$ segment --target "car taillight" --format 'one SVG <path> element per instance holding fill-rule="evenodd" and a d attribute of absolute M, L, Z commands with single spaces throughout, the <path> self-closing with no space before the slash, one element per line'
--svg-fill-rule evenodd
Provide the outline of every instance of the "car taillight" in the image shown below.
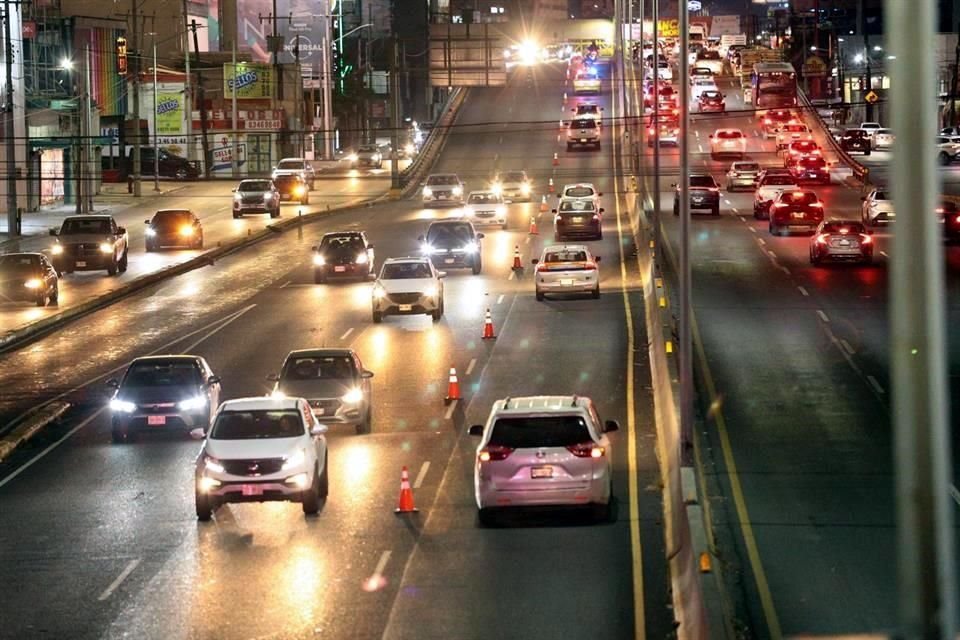
<path fill-rule="evenodd" d="M 790 206 L 786 203 L 776 203 L 772 206 L 774 206 L 774 208 L 782 208 Z"/>
<path fill-rule="evenodd" d="M 861 243 L 864 244 L 871 244 L 872 242 L 872 237 L 868 235 L 864 234 L 861 234 Z"/>
<path fill-rule="evenodd" d="M 817 243 L 820 244 L 827 244 L 829 240 L 829 234 L 822 234 L 817 237 Z"/>
<path fill-rule="evenodd" d="M 713 187 L 709 188 L 709 191 L 714 192 L 719 192 L 719 187 Z"/>
<path fill-rule="evenodd" d="M 498 461 L 506 459 L 514 450 L 513 448 L 497 445 L 489 445 L 481 450 L 478 455 L 478 460 L 482 462 L 493 461 Z"/>
<path fill-rule="evenodd" d="M 958 224 L 960 224 L 960 216 L 958 216 L 955 218 L 955 222 Z"/>
<path fill-rule="evenodd" d="M 537 265 L 536 270 L 538 272 L 543 272 L 548 270 L 548 266 L 544 263 L 541 263 Z"/>
<path fill-rule="evenodd" d="M 812 203 L 808 206 L 815 208 L 822 208 L 822 203 L 816 202 L 817 203 Z"/>
<path fill-rule="evenodd" d="M 599 214 L 593 214 L 592 218 L 599 221 L 600 219 L 600 218 Z"/>
<path fill-rule="evenodd" d="M 598 458 L 604 456 L 605 452 L 604 448 L 596 445 L 593 441 L 567 446 L 566 448 L 574 455 L 578 457 L 587 458 L 587 457 Z"/>
<path fill-rule="evenodd" d="M 764 119 L 764 125 L 768 125 L 772 124 L 772 120 L 768 118 Z"/>

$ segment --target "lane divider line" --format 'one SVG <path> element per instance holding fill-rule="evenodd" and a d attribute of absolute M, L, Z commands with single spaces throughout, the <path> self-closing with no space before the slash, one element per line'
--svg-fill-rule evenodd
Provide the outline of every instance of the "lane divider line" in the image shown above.
<path fill-rule="evenodd" d="M 840 339 L 840 343 L 843 348 L 851 355 L 855 355 L 855 351 L 848 341 L 844 339 Z"/>
<path fill-rule="evenodd" d="M 766 243 L 764 239 L 760 237 L 757 237 L 756 240 L 760 246 L 765 246 Z"/>
<path fill-rule="evenodd" d="M 512 269 L 508 277 L 508 280 L 512 280 L 514 279 L 516 274 Z"/>
<path fill-rule="evenodd" d="M 424 461 L 417 475 L 413 485 L 413 489 L 419 489 L 421 486 L 429 469 L 430 465 L 430 461 Z"/>
<path fill-rule="evenodd" d="M 821 309 L 817 309 L 816 312 L 817 314 L 823 322 L 827 323 L 831 322 L 829 318 Z"/>
<path fill-rule="evenodd" d="M 798 289 L 803 296 L 808 297 L 809 297 L 809 293 L 803 286 L 799 285 L 798 285 Z"/>
<path fill-rule="evenodd" d="M 504 294 L 500 294 L 498 298 L 497 299 L 496 304 L 498 305 L 502 303 L 504 299 Z"/>
<path fill-rule="evenodd" d="M 293 282 L 289 280 L 285 282 L 278 288 L 285 288 L 289 286 L 289 285 Z"/>
<path fill-rule="evenodd" d="M 469 362 L 467 367 L 465 371 L 465 376 L 470 376 L 476 364 L 476 358 L 472 358 Z"/>
<path fill-rule="evenodd" d="M 886 392 L 875 377 L 871 375 L 867 375 L 867 379 L 869 383 L 874 389 L 877 393 L 882 394 Z"/>
<path fill-rule="evenodd" d="M 880 251 L 880 253 L 883 257 L 888 258 L 889 258 L 888 254 L 884 251 Z"/>
<path fill-rule="evenodd" d="M 109 598 L 113 593 L 132 572 L 134 571 L 141 561 L 139 558 L 129 561 L 124 569 L 118 576 L 98 597 L 98 601 L 103 601 Z"/>
<path fill-rule="evenodd" d="M 444 417 L 445 420 L 450 420 L 452 417 L 454 411 L 459 403 L 459 398 L 451 402 L 446 411 Z"/>
<path fill-rule="evenodd" d="M 770 258 L 772 258 L 774 261 L 777 260 L 777 256 L 773 250 L 768 250 L 767 252 Z"/>
<path fill-rule="evenodd" d="M 342 340 L 346 340 L 349 335 L 354 331 L 354 327 L 352 327 L 348 329 L 340 336 L 339 340 L 344 341 Z"/>
<path fill-rule="evenodd" d="M 757 232 L 756 228 L 752 226 L 749 226 L 747 227 L 751 233 L 757 233 Z"/>

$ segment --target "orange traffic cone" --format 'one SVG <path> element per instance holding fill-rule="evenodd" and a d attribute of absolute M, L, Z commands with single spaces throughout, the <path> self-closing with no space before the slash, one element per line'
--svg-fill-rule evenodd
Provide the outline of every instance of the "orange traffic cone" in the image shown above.
<path fill-rule="evenodd" d="M 563 102 L 566 103 L 567 101 L 567 94 L 565 91 L 563 94 Z"/>
<path fill-rule="evenodd" d="M 460 387 L 455 367 L 451 367 L 449 374 L 448 391 L 445 399 L 445 403 L 448 404 L 456 400 L 461 399 Z"/>
<path fill-rule="evenodd" d="M 542 200 L 540 206 L 540 212 L 544 212 L 548 211 L 548 206 L 546 200 L 546 196 L 542 196 Z"/>
<path fill-rule="evenodd" d="M 531 215 L 530 222 L 529 235 L 538 235 L 538 231 L 535 217 Z M 545 202 L 544 205 L 545 207 Z"/>
<path fill-rule="evenodd" d="M 520 254 L 519 247 L 520 246 L 516 245 L 513 260 L 513 270 L 519 270 L 523 268 L 522 266 Z"/>
<path fill-rule="evenodd" d="M 494 331 L 493 323 L 491 313 L 489 309 L 487 309 L 485 315 L 484 327 L 482 337 L 483 340 L 492 339 L 496 338 Z"/>
<path fill-rule="evenodd" d="M 548 188 L 549 192 L 552 193 L 554 192 L 554 182 L 552 178 L 549 179 Z"/>
<path fill-rule="evenodd" d="M 558 154 L 555 152 L 554 154 L 552 164 L 553 162 L 553 166 L 558 166 L 559 164 Z"/>
<path fill-rule="evenodd" d="M 401 485 L 398 508 L 394 512 L 398 514 L 419 512 L 414 505 L 413 492 L 409 480 L 409 476 L 407 467 L 403 465 L 401 475 Z"/>

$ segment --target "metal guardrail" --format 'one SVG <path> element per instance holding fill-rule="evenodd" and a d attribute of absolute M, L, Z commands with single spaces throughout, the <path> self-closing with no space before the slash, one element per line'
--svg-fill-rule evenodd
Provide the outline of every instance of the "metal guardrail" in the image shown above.
<path fill-rule="evenodd" d="M 841 160 L 845 164 L 850 167 L 853 173 L 853 177 L 864 185 L 869 185 L 869 168 L 859 162 L 843 150 L 830 132 L 830 128 L 817 109 L 816 105 L 812 103 L 803 91 L 798 88 L 798 96 L 805 110 L 810 112 L 821 128 L 827 135 L 827 139 L 832 149 Z"/>
<path fill-rule="evenodd" d="M 408 188 L 411 184 L 416 184 L 425 167 L 432 166 L 436 153 L 445 141 L 458 111 L 465 97 L 465 89 L 457 87 L 450 93 L 442 108 L 442 114 L 431 130 L 418 153 L 410 165 L 401 172 L 400 177 L 405 196 Z"/>

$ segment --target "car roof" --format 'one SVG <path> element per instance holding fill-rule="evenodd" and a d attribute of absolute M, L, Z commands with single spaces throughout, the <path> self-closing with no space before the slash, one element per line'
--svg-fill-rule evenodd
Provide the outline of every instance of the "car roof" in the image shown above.
<path fill-rule="evenodd" d="M 317 357 L 340 356 L 353 356 L 354 350 L 347 348 L 307 348 L 305 349 L 293 350 L 288 353 L 286 359 L 293 357 Z"/>
<path fill-rule="evenodd" d="M 473 226 L 470 221 L 463 218 L 446 218 L 448 219 L 435 220 L 430 222 L 428 229 L 435 226 Z"/>
<path fill-rule="evenodd" d="M 45 254 L 38 252 L 10 252 L 0 254 L 0 257 L 11 256 L 21 256 L 42 257 L 46 258 L 47 256 Z"/>
<path fill-rule="evenodd" d="M 406 263 L 424 263 L 429 264 L 430 262 L 429 258 L 425 257 L 413 256 L 406 256 L 404 257 L 399 257 L 387 258 L 383 264 Z"/>
<path fill-rule="evenodd" d="M 201 359 L 199 356 L 184 354 L 168 354 L 164 355 L 156 355 L 139 357 L 134 359 L 131 363 L 131 365 L 137 363 L 144 363 L 179 362 L 190 362 L 199 363 Z"/>
<path fill-rule="evenodd" d="M 363 235 L 363 231 L 353 230 L 348 230 L 344 231 L 338 231 L 325 233 L 323 237 L 351 237 L 353 236 L 360 237 Z"/>
<path fill-rule="evenodd" d="M 570 184 L 565 184 L 563 187 L 563 192 L 571 188 L 582 188 L 587 187 L 596 190 L 596 187 L 591 183 L 574 183 Z"/>
<path fill-rule="evenodd" d="M 256 397 L 238 398 L 224 401 L 221 406 L 221 411 L 267 410 L 288 409 L 298 409 L 298 402 L 300 399 L 296 397 L 283 397 L 262 396 Z"/>
<path fill-rule="evenodd" d="M 580 244 L 555 244 L 544 247 L 542 251 L 544 256 L 547 252 L 562 251 L 584 251 L 589 254 L 591 253 L 586 245 Z"/>
<path fill-rule="evenodd" d="M 480 195 L 496 195 L 495 191 L 488 189 L 483 190 L 474 190 L 469 192 L 467 196 Z"/>
<path fill-rule="evenodd" d="M 427 176 L 427 179 L 434 177 L 453 177 L 459 179 L 458 175 L 454 173 L 432 173 Z"/>
<path fill-rule="evenodd" d="M 589 403 L 589 398 L 566 395 L 546 395 L 540 396 L 509 397 L 494 403 L 493 411 L 498 415 L 523 415 L 533 413 L 579 413 L 587 408 Z"/>
<path fill-rule="evenodd" d="M 283 158 L 279 160 L 279 162 L 294 161 L 298 161 L 306 163 L 307 162 L 305 158 L 295 157 L 286 157 L 288 158 Z"/>
<path fill-rule="evenodd" d="M 168 213 L 192 213 L 192 210 L 185 208 L 172 208 L 168 209 L 160 209 L 156 210 L 155 214 Z"/>
<path fill-rule="evenodd" d="M 106 214 L 84 214 L 82 215 L 68 216 L 64 218 L 64 221 L 71 220 L 112 220 L 113 216 Z"/>

